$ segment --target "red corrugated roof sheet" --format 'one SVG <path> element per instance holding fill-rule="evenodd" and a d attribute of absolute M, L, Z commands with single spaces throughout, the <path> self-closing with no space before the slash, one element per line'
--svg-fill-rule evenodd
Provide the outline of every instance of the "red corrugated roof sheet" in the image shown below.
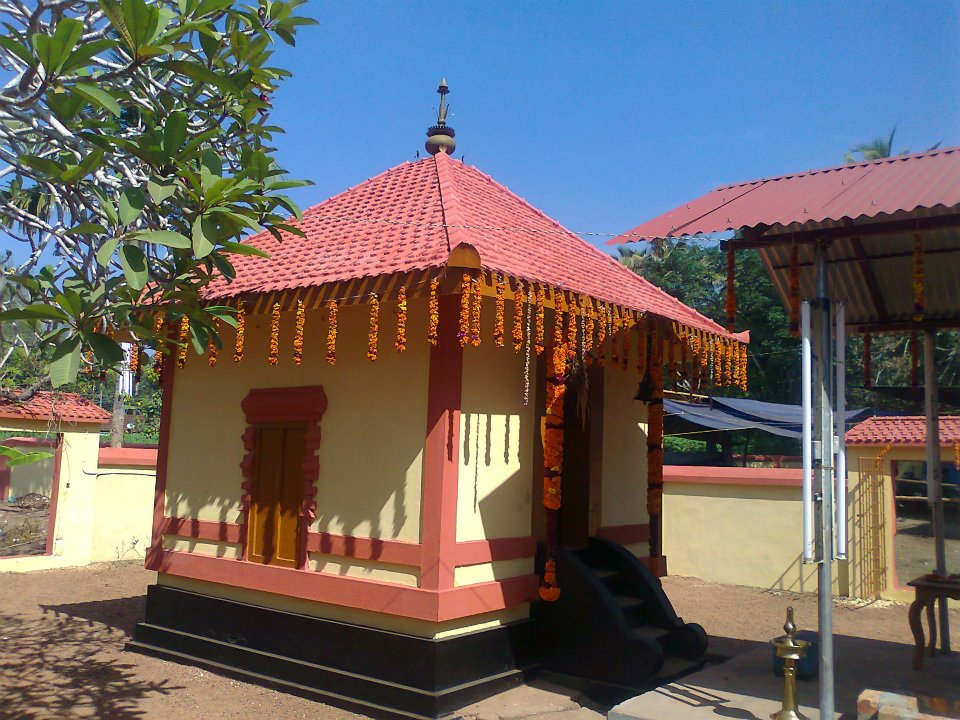
<path fill-rule="evenodd" d="M 32 396 L 28 401 L 20 402 L 0 398 L 0 418 L 47 421 L 53 420 L 73 424 L 95 423 L 100 424 L 110 421 L 110 413 L 92 402 L 75 393 L 64 393 L 49 391 L 41 391 Z"/>
<path fill-rule="evenodd" d="M 406 162 L 305 211 L 302 222 L 294 223 L 306 233 L 306 239 L 287 234 L 282 244 L 265 232 L 248 241 L 271 254 L 270 259 L 235 256 L 236 278 L 232 283 L 217 281 L 206 290 L 209 298 L 229 298 L 245 293 L 264 293 L 321 285 L 346 280 L 443 267 L 452 248 L 467 242 L 478 250 L 483 268 L 512 277 L 576 292 L 604 301 L 652 313 L 718 334 L 727 335 L 723 328 L 648 282 L 568 230 L 477 169 L 441 153 L 412 163 Z"/>
<path fill-rule="evenodd" d="M 610 241 L 611 245 L 659 237 L 674 237 L 761 226 L 785 226 L 795 223 L 838 221 L 846 219 L 870 218 L 923 208 L 954 208 L 960 205 L 960 146 L 916 154 L 893 157 L 870 162 L 857 163 L 723 186 L 649 221 Z"/>
<path fill-rule="evenodd" d="M 872 417 L 856 425 L 847 432 L 845 437 L 847 445 L 894 445 L 923 446 L 926 442 L 926 419 L 922 416 L 892 416 L 890 417 Z M 941 446 L 950 446 L 960 441 L 960 416 L 939 416 L 939 433 Z"/>

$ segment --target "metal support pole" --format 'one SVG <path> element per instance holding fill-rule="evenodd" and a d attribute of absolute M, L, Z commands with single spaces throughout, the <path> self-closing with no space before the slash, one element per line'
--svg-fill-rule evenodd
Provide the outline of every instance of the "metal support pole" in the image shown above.
<path fill-rule="evenodd" d="M 847 560 L 847 480 L 845 434 L 846 417 L 845 386 L 846 361 L 845 306 L 843 302 L 837 302 L 836 307 L 836 318 L 835 355 L 836 359 L 835 416 L 837 446 L 835 451 L 836 463 L 836 484 L 835 493 L 836 515 L 836 547 L 835 558 L 839 560 Z"/>
<path fill-rule="evenodd" d="M 810 303 L 804 299 L 801 305 L 801 349 L 802 371 L 802 488 L 803 562 L 810 563 L 815 562 L 814 537 L 813 476 L 812 401 L 812 364 Z"/>
<path fill-rule="evenodd" d="M 924 335 L 924 385 L 926 424 L 926 454 L 928 503 L 931 510 L 934 538 L 936 570 L 940 575 L 946 575 L 944 507 L 942 492 L 942 473 L 940 457 L 939 423 L 938 412 L 938 392 L 935 362 L 935 331 L 925 330 Z M 951 649 L 947 598 L 940 598 L 939 609 L 941 648 L 947 654 Z"/>
<path fill-rule="evenodd" d="M 818 604 L 820 707 L 820 717 L 825 720 L 833 720 L 835 703 L 832 614 L 833 527 L 834 513 L 833 485 L 834 481 L 833 462 L 834 450 L 833 446 L 832 363 L 831 329 L 832 323 L 828 290 L 826 247 L 823 243 L 817 243 L 815 260 L 816 272 L 817 318 L 814 328 L 813 346 L 816 352 L 814 446 L 819 445 L 819 461 L 817 465 L 817 483 L 820 494 L 820 521 L 819 533 Z"/>

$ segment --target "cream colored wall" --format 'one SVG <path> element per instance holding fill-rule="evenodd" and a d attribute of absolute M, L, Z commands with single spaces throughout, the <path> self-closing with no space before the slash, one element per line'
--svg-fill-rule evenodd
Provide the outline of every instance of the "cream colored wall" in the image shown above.
<path fill-rule="evenodd" d="M 99 466 L 96 483 L 91 561 L 95 562 L 142 558 L 150 544 L 156 474 L 155 468 L 145 467 Z"/>
<path fill-rule="evenodd" d="M 468 346 L 464 351 L 462 397 L 460 423 L 457 541 L 526 536 L 531 535 L 531 510 L 534 448 L 539 439 L 535 402 L 536 367 L 531 368 L 530 405 L 523 406 L 524 354 L 513 352 L 512 347 L 497 348 L 491 339 L 494 320 L 494 303 L 487 299 L 482 310 L 483 340 L 479 347 Z M 506 316 L 512 317 L 512 302 L 507 302 Z"/>
<path fill-rule="evenodd" d="M 301 614 L 368 626 L 390 631 L 429 638 L 448 637 L 507 624 L 529 617 L 529 602 L 509 609 L 438 623 L 305 600 L 279 595 L 159 573 L 158 584 L 194 592 Z"/>
<path fill-rule="evenodd" d="M 803 592 L 816 590 L 816 566 L 802 564 L 802 523 L 801 488 L 789 487 L 673 483 L 669 482 L 665 484 L 663 503 L 663 546 L 671 575 L 690 576 L 721 583 Z"/>
<path fill-rule="evenodd" d="M 10 496 L 14 498 L 20 497 L 28 493 L 37 493 L 47 497 L 51 497 L 55 460 L 53 456 L 54 447 L 41 447 L 36 450 L 52 453 L 50 457 L 36 462 L 10 467 Z M 32 451 L 34 448 L 27 448 L 23 451 Z"/>
<path fill-rule="evenodd" d="M 623 370 L 609 362 L 604 367 L 602 475 L 602 506 L 601 525 L 605 527 L 647 523 L 649 518 L 646 508 L 647 457 L 647 424 L 646 403 L 634 399 L 640 384 L 635 370 Z"/>
<path fill-rule="evenodd" d="M 239 465 L 244 454 L 241 438 L 246 426 L 240 403 L 251 388 L 323 385 L 329 404 L 321 423 L 316 530 L 356 536 L 419 542 L 423 443 L 425 434 L 429 346 L 421 331 L 427 324 L 425 299 L 409 301 L 409 340 L 406 352 L 399 354 L 394 349 L 395 303 L 381 304 L 380 357 L 375 363 L 366 360 L 368 306 L 340 307 L 336 366 L 325 362 L 326 312 L 317 310 L 306 313 L 304 360 L 299 368 L 292 363 L 293 313 L 283 315 L 280 332 L 280 363 L 272 367 L 267 360 L 270 318 L 266 315 L 247 317 L 245 357 L 240 365 L 232 361 L 233 330 L 225 332 L 226 346 L 216 367 L 209 368 L 205 359 L 190 355 L 186 368 L 175 372 L 165 513 L 173 516 L 232 522 L 238 522 L 242 477 Z"/>
<path fill-rule="evenodd" d="M 58 487 L 57 511 L 53 532 L 54 542 L 51 556 L 8 557 L 0 560 L 0 571 L 24 571 L 86 565 L 93 560 L 93 534 L 96 498 L 97 469 L 99 447 L 99 428 L 95 426 L 71 426 L 61 426 L 63 433 L 61 462 Z M 46 426 L 16 423 L 17 429 L 42 431 Z"/>

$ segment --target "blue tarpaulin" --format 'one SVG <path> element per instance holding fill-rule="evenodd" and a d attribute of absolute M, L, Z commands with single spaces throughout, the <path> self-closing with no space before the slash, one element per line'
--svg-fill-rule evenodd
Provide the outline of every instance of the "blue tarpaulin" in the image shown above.
<path fill-rule="evenodd" d="M 714 398 L 708 403 L 693 403 L 668 399 L 664 400 L 666 434 L 685 434 L 697 432 L 696 427 L 704 431 L 740 431 L 754 429 L 780 436 L 800 439 L 802 411 L 801 406 L 765 402 L 746 399 Z M 846 411 L 847 424 L 857 422 L 867 416 L 871 411 L 864 409 Z"/>

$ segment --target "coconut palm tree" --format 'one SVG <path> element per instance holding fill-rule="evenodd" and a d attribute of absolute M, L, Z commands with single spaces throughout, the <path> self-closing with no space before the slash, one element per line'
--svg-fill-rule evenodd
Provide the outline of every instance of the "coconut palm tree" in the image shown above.
<path fill-rule="evenodd" d="M 896 130 L 895 126 L 887 139 L 878 137 L 867 143 L 858 144 L 845 154 L 844 161 L 849 164 L 872 161 L 894 156 L 893 145 Z M 905 155 L 911 152 L 908 147 L 895 154 Z M 938 142 L 928 150 L 937 149 L 941 143 Z M 855 157 L 859 153 L 860 157 Z"/>

